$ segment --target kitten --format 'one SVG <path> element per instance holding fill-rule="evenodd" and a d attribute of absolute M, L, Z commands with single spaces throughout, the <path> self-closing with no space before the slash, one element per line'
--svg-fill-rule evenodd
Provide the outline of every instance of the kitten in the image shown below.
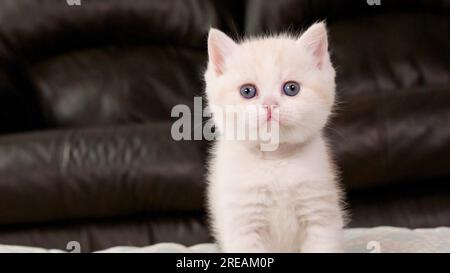
<path fill-rule="evenodd" d="M 258 106 L 264 110 L 256 126 L 249 126 L 250 130 L 255 130 L 264 123 L 278 123 L 279 141 L 277 149 L 270 151 L 262 151 L 259 138 L 251 141 L 221 138 L 214 144 L 209 164 L 208 206 L 214 235 L 223 252 L 341 252 L 343 240 L 343 214 L 340 191 L 336 181 L 336 173 L 322 132 L 333 107 L 335 96 L 335 71 L 329 58 L 326 25 L 320 22 L 313 25 L 299 37 L 284 35 L 252 39 L 237 43 L 217 29 L 210 29 L 208 40 L 209 63 L 205 73 L 206 93 L 209 104 L 217 107 L 234 106 Z M 220 135 L 225 131 L 222 121 L 231 122 L 233 118 L 229 114 L 220 115 L 213 111 L 213 117 Z M 278 115 L 272 114 L 275 108 Z"/>

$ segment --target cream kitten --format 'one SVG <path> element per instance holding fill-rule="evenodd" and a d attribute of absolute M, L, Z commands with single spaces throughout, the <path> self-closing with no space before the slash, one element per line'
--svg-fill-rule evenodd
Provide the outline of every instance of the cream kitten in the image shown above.
<path fill-rule="evenodd" d="M 210 104 L 218 107 L 233 106 L 259 106 L 264 109 L 263 116 L 259 115 L 258 126 L 249 127 L 254 131 L 263 123 L 279 122 L 279 147 L 273 151 L 261 151 L 259 140 L 247 141 L 222 138 L 216 142 L 212 150 L 209 169 L 209 185 L 208 192 L 209 210 L 214 234 L 223 252 L 342 252 L 343 213 L 340 202 L 340 191 L 336 181 L 336 173 L 322 131 L 333 107 L 335 95 L 335 72 L 329 57 L 326 27 L 324 23 L 316 23 L 299 37 L 284 35 L 252 39 L 237 43 L 223 33 L 215 29 L 210 30 L 208 40 L 209 63 L 205 76 L 207 97 Z M 213 112 L 219 134 L 223 134 L 224 128 L 219 121 L 222 117 Z M 225 122 L 230 122 L 231 117 L 225 114 Z M 277 116 L 272 113 L 273 108 L 278 110 Z"/>

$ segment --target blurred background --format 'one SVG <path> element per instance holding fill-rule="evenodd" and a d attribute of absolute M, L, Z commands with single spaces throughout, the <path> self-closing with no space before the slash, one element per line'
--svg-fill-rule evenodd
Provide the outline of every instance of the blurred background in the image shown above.
<path fill-rule="evenodd" d="M 399 226 L 412 228 L 450 226 L 450 1 L 370 0 L 337 1 L 327 0 L 236 1 L 178 0 L 81 0 L 79 5 L 70 5 L 64 0 L 0 0 L 0 243 L 64 249 L 69 241 L 80 241 L 84 252 L 120 245 L 142 246 L 160 242 L 176 242 L 188 245 L 211 241 L 204 210 L 205 168 L 207 141 L 173 141 L 170 134 L 172 107 L 177 104 L 193 105 L 193 97 L 203 94 L 202 74 L 206 63 L 206 37 L 211 25 L 235 37 L 285 31 L 299 32 L 317 20 L 327 20 L 332 58 L 337 69 L 338 107 L 328 131 L 346 192 L 351 220 L 349 227 Z"/>

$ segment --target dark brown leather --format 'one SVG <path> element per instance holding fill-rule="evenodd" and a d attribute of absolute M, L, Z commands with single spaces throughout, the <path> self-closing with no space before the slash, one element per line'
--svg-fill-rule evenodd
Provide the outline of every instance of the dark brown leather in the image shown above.
<path fill-rule="evenodd" d="M 73 219 L 110 217 L 139 213 L 163 213 L 177 211 L 182 212 L 201 211 L 203 204 L 203 181 L 204 165 L 202 161 L 204 152 L 201 146 L 185 141 L 175 141 L 170 138 L 170 122 L 155 122 L 141 125 L 70 130 L 51 131 L 3 136 L 0 148 L 0 173 L 2 205 L 0 209 L 0 225 L 47 222 L 52 221 L 69 221 Z"/>
<path fill-rule="evenodd" d="M 369 6 L 366 1 L 293 0 L 273 1 L 206 1 L 82 0 L 82 7 L 71 7 L 61 0 L 33 1 L 18 0 L 0 2 L 0 243 L 28 245 L 64 249 L 68 241 L 79 241 L 84 252 L 119 245 L 145 245 L 165 241 L 193 244 L 210 241 L 204 213 L 205 163 L 208 143 L 203 141 L 172 141 L 169 128 L 175 119 L 170 117 L 172 106 L 182 103 L 192 106 L 194 96 L 203 93 L 202 75 L 206 60 L 206 36 L 210 25 L 219 28 L 234 37 L 281 31 L 299 31 L 315 21 L 324 19 L 328 22 L 333 63 L 337 66 L 338 102 L 335 115 L 327 130 L 342 176 L 342 183 L 347 193 L 349 211 L 353 219 L 349 226 L 390 225 L 412 227 L 450 226 L 450 40 L 450 5 L 444 1 L 382 1 L 382 6 Z"/>

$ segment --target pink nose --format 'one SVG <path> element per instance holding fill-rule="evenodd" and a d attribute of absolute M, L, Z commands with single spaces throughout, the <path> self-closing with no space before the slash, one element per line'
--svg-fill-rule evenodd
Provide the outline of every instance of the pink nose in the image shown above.
<path fill-rule="evenodd" d="M 277 100 L 275 99 L 277 98 L 272 97 L 268 97 L 263 100 L 263 106 L 266 108 L 270 108 L 272 106 L 277 106 L 279 105 Z"/>
<path fill-rule="evenodd" d="M 263 107 L 266 109 L 267 113 L 267 119 L 268 121 L 272 119 L 273 113 L 271 112 L 275 109 L 274 108 L 279 106 L 278 101 L 273 97 L 268 97 L 264 99 L 263 103 Z"/>

